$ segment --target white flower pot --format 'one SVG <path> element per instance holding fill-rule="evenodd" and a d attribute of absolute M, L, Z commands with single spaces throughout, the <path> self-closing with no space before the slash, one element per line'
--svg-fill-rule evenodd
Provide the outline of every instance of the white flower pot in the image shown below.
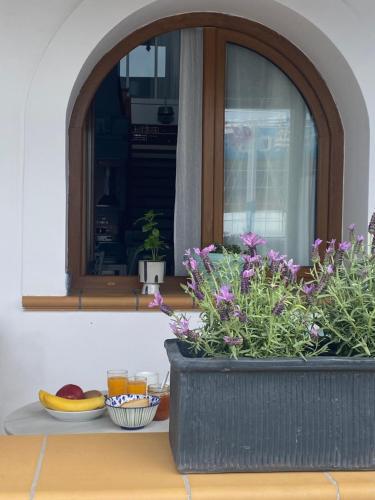
<path fill-rule="evenodd" d="M 165 270 L 165 261 L 157 261 L 141 260 L 138 262 L 139 278 L 140 282 L 144 284 L 142 290 L 142 294 L 153 294 L 159 291 L 159 284 L 164 282 Z"/>

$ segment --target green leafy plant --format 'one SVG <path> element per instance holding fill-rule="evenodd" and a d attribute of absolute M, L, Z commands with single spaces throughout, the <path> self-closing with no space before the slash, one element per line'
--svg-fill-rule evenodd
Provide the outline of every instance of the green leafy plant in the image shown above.
<path fill-rule="evenodd" d="M 146 233 L 146 237 L 142 245 L 138 249 L 138 251 L 143 251 L 150 252 L 150 260 L 154 261 L 158 261 L 162 260 L 165 256 L 160 254 L 161 251 L 168 248 L 168 247 L 160 233 L 157 220 L 158 215 L 159 217 L 163 213 L 157 213 L 152 210 L 148 210 L 150 211 L 145 212 L 144 216 L 138 219 L 134 224 L 138 224 L 143 223 L 141 228 L 143 233 Z"/>
<path fill-rule="evenodd" d="M 192 328 L 186 315 L 176 313 L 165 304 L 161 294 L 156 294 L 149 307 L 158 307 L 172 319 L 170 325 L 174 334 L 195 354 L 213 357 L 222 356 L 237 357 L 242 356 L 255 358 L 300 356 L 307 357 L 327 354 L 341 356 L 375 356 L 375 213 L 369 225 L 369 232 L 372 236 L 371 252 L 365 247 L 363 235 L 355 235 L 354 225 L 349 226 L 350 241 L 343 241 L 337 245 L 335 240 L 329 241 L 325 250 L 321 250 L 322 240 L 318 239 L 313 243 L 311 278 L 307 281 L 296 279 L 299 268 L 293 261 L 271 249 L 264 257 L 257 253 L 257 246 L 265 244 L 264 240 L 252 232 L 241 236 L 246 248 L 237 261 L 233 262 L 233 255 L 224 249 L 222 261 L 213 263 L 210 258 L 210 253 L 216 250 L 215 245 L 187 252 L 184 263 L 189 275 L 188 285 L 182 287 L 198 304 L 201 310 L 199 327 Z"/>
<path fill-rule="evenodd" d="M 223 259 L 214 265 L 210 259 L 210 253 L 216 249 L 214 245 L 188 252 L 184 263 L 190 277 L 188 284 L 183 289 L 197 301 L 201 310 L 201 325 L 194 329 L 190 327 L 188 318 L 183 314 L 177 314 L 168 307 L 160 294 L 156 294 L 151 307 L 157 306 L 172 318 L 170 326 L 175 335 L 197 354 L 213 357 L 220 356 L 262 358 L 272 356 L 312 356 L 324 352 L 328 347 L 321 345 L 311 333 L 313 319 L 310 312 L 310 306 L 297 279 L 298 266 L 278 253 L 272 250 L 265 256 L 258 255 L 256 247 L 266 242 L 254 233 L 249 233 L 242 236 L 247 249 L 234 265 L 233 255 L 224 249 Z M 200 270 L 198 259 L 204 263 L 205 273 Z"/>
<path fill-rule="evenodd" d="M 353 223 L 349 228 L 350 234 L 349 241 L 341 242 L 336 250 L 333 240 L 326 250 L 323 264 L 316 258 L 312 272 L 313 276 L 311 299 L 317 323 L 321 326 L 326 336 L 330 341 L 330 349 L 338 355 L 349 356 L 375 356 L 375 247 L 374 243 L 375 225 L 375 213 L 369 226 L 369 231 L 373 237 L 371 254 L 367 249 L 362 235 L 355 235 L 355 228 Z"/>

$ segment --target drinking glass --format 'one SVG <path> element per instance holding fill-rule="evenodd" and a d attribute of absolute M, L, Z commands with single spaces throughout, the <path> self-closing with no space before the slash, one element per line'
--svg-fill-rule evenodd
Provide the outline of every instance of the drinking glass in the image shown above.
<path fill-rule="evenodd" d="M 156 396 L 160 398 L 160 401 L 154 420 L 158 421 L 161 420 L 165 420 L 169 418 L 169 411 L 170 391 L 170 387 L 166 384 L 162 386 L 158 384 L 151 384 L 148 387 L 149 396 L 150 395 Z"/>
<path fill-rule="evenodd" d="M 108 396 L 110 397 L 128 393 L 128 370 L 107 370 L 107 374 Z"/>
<path fill-rule="evenodd" d="M 147 393 L 147 378 L 143 376 L 132 376 L 134 377 L 129 377 L 128 382 L 128 393 L 131 394 L 141 394 L 146 395 Z"/>
<path fill-rule="evenodd" d="M 151 384 L 158 384 L 159 382 L 159 375 L 157 372 L 145 371 L 140 371 L 135 374 L 136 377 L 143 377 L 147 379 L 147 386 L 149 386 Z"/>

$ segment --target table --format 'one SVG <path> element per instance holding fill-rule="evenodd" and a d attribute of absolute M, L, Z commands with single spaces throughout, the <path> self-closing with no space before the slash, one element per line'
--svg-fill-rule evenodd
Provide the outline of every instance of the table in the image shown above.
<path fill-rule="evenodd" d="M 56 419 L 47 413 L 39 402 L 33 402 L 14 411 L 5 418 L 4 425 L 5 432 L 9 435 L 38 435 L 67 434 L 76 434 L 126 432 L 136 433 L 143 432 L 168 432 L 169 428 L 169 420 L 161 421 L 154 421 L 142 429 L 130 431 L 122 429 L 114 424 L 110 419 L 107 412 L 101 417 L 87 422 L 64 422 Z"/>

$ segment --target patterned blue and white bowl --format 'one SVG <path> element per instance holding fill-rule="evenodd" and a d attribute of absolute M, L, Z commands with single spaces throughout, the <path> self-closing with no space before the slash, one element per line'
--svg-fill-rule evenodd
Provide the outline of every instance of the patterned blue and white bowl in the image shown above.
<path fill-rule="evenodd" d="M 161 398 L 154 396 L 149 396 L 134 394 L 126 394 L 112 397 L 107 397 L 105 402 L 110 418 L 114 423 L 122 428 L 134 430 L 142 428 L 151 423 L 155 415 Z M 140 399 L 147 399 L 149 403 L 149 407 L 133 408 L 122 408 L 121 405 L 126 402 Z"/>

